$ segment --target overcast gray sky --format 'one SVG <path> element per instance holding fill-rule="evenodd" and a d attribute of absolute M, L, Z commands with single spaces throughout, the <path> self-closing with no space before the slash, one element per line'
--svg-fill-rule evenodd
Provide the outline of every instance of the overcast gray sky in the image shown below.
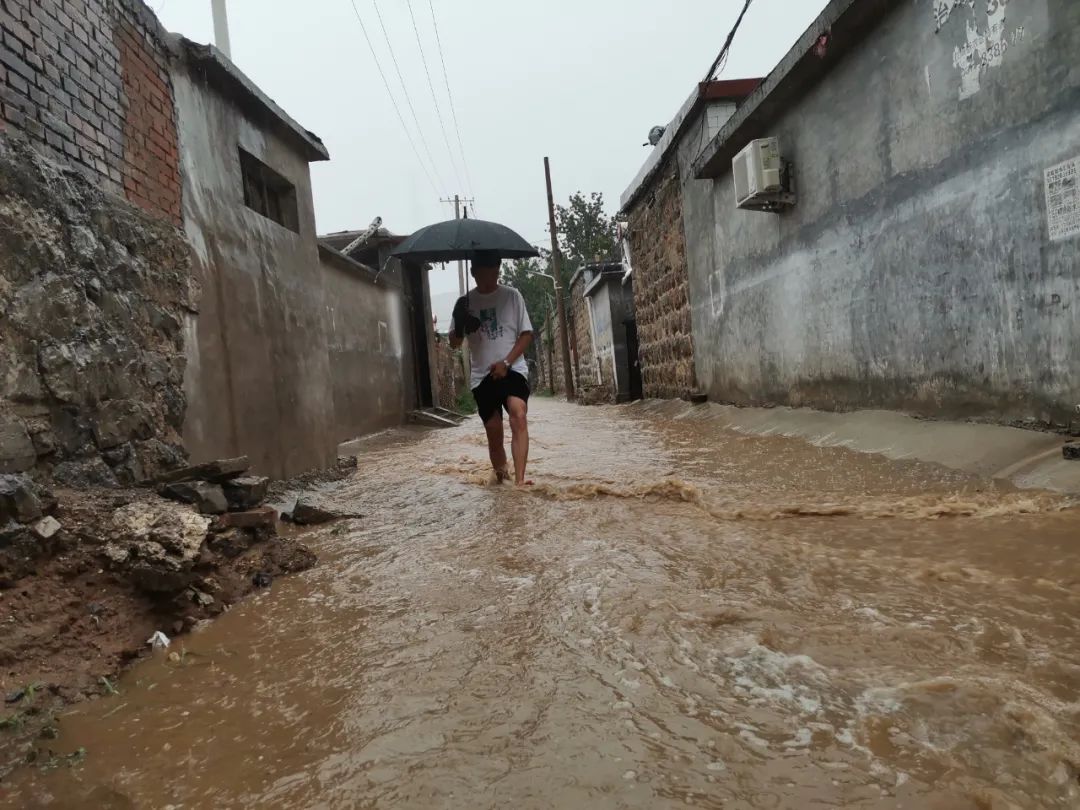
<path fill-rule="evenodd" d="M 294 118 L 325 140 L 332 161 L 312 165 L 319 232 L 365 227 L 377 214 L 393 232 L 407 233 L 424 224 L 453 217 L 453 209 L 437 198 L 470 191 L 461 163 L 432 20 L 435 10 L 478 217 L 504 222 L 536 244 L 547 244 L 543 156 L 551 157 L 556 200 L 563 201 L 574 191 L 602 191 L 610 212 L 648 154 L 642 146 L 651 126 L 668 122 L 709 67 L 742 6 L 741 0 L 264 0 L 228 0 L 234 61 Z M 766 75 L 825 6 L 827 0 L 756 0 L 746 17 L 721 79 Z M 167 28 L 201 42 L 213 41 L 211 0 L 148 0 Z M 431 152 L 437 194 L 410 147 L 363 36 L 352 1 L 371 36 L 380 62 L 423 159 Z M 448 151 L 425 74 L 409 8 L 411 3 L 451 146 Z M 423 133 L 421 142 L 376 14 L 376 1 Z M 456 274 L 450 269 L 430 274 L 434 293 L 456 289 Z"/>

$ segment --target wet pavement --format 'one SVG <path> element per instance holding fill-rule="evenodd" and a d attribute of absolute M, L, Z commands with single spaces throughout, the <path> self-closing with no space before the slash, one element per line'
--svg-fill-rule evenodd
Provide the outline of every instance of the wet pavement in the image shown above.
<path fill-rule="evenodd" d="M 533 489 L 489 486 L 480 424 L 438 432 L 397 431 L 363 442 L 357 475 L 323 493 L 329 503 L 365 518 L 333 524 L 306 537 L 322 564 L 237 607 L 209 627 L 176 643 L 179 663 L 158 656 L 124 676 L 117 696 L 78 706 L 62 719 L 58 753 L 85 751 L 76 764 L 24 770 L 0 790 L 0 805 L 13 807 L 220 808 L 923 808 L 942 810 L 1080 807 L 1080 512 L 1060 495 L 1026 492 L 929 465 L 896 462 L 785 438 L 744 436 L 721 429 L 702 412 L 658 404 L 589 409 L 538 399 L 533 406 Z"/>

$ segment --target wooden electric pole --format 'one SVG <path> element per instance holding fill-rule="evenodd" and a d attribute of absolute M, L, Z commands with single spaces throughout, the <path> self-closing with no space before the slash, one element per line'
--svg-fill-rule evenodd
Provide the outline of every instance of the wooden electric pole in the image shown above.
<path fill-rule="evenodd" d="M 465 285 L 465 278 L 463 261 L 459 259 L 457 262 L 457 268 L 459 284 L 459 295 L 464 296 L 466 292 Z M 455 210 L 455 220 L 460 220 L 460 196 L 456 194 L 454 198 Z"/>
<path fill-rule="evenodd" d="M 448 199 L 441 199 L 440 202 L 447 203 L 453 202 L 455 211 L 455 220 L 461 219 L 461 203 L 473 203 L 474 199 L 462 199 L 457 193 L 452 200 Z M 462 259 L 458 260 L 457 265 L 459 285 L 459 295 L 464 296 L 466 292 L 466 278 Z"/>
<path fill-rule="evenodd" d="M 567 324 L 566 306 L 561 279 L 560 260 L 550 168 L 549 158 L 545 156 L 544 161 L 551 242 L 552 247 L 551 252 L 552 269 L 561 337 L 561 351 L 563 359 L 565 393 L 568 400 L 573 400 L 575 396 Z"/>

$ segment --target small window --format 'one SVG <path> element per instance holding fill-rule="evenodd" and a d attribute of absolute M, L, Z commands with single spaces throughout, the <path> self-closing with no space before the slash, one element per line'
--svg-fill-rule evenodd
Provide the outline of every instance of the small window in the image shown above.
<path fill-rule="evenodd" d="M 260 214 L 295 232 L 299 232 L 298 212 L 295 187 L 288 180 L 252 155 L 241 148 L 239 152 L 242 174 L 245 205 Z"/>

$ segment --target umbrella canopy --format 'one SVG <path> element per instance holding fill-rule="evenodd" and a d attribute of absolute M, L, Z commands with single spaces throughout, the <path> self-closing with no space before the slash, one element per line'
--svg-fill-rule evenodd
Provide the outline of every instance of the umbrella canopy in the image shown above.
<path fill-rule="evenodd" d="M 442 222 L 424 227 L 414 233 L 392 251 L 391 256 L 423 262 L 443 262 L 455 260 L 473 260 L 477 252 L 484 251 L 496 252 L 504 259 L 535 257 L 539 255 L 538 251 L 516 232 L 498 223 L 472 219 L 460 219 Z"/>

